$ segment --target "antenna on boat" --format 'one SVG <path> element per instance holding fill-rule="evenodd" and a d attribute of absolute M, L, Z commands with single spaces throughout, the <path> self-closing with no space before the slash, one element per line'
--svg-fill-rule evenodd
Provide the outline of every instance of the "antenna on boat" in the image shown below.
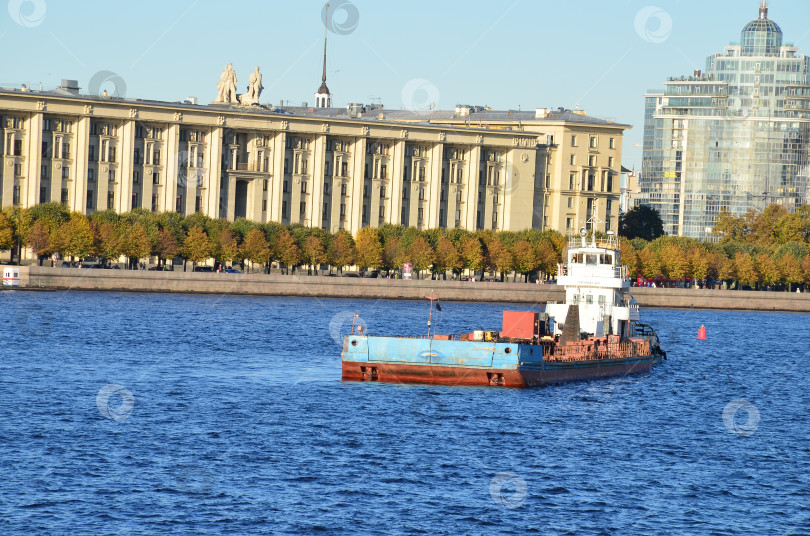
<path fill-rule="evenodd" d="M 431 335 L 432 317 L 433 307 L 433 302 L 437 300 L 437 310 L 441 310 L 438 304 L 438 297 L 434 295 L 433 289 L 431 291 L 431 295 L 425 297 L 430 300 L 430 309 L 429 316 L 427 324 L 428 330 L 428 340 Z"/>

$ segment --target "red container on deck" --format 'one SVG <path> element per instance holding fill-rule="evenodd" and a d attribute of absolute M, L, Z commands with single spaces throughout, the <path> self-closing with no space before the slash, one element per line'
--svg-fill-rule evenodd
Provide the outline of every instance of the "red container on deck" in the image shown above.
<path fill-rule="evenodd" d="M 520 311 L 503 311 L 503 319 L 501 337 L 512 338 L 531 339 L 536 334 L 539 316 L 538 312 Z"/>

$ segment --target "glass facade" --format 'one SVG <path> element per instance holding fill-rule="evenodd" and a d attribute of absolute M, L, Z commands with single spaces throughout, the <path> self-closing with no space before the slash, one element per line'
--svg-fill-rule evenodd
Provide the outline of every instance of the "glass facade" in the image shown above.
<path fill-rule="evenodd" d="M 711 231 L 717 214 L 724 208 L 738 215 L 752 208 L 760 211 L 770 203 L 779 203 L 791 210 L 808 201 L 807 178 L 808 154 L 810 150 L 810 87 L 808 83 L 808 59 L 793 46 L 782 44 L 782 33 L 777 24 L 768 18 L 764 1 L 758 18 L 744 26 L 739 45 L 731 45 L 707 58 L 705 72 L 695 71 L 692 76 L 668 79 L 663 90 L 649 91 L 645 97 L 645 117 L 640 203 L 659 209 L 667 234 L 712 240 Z"/>

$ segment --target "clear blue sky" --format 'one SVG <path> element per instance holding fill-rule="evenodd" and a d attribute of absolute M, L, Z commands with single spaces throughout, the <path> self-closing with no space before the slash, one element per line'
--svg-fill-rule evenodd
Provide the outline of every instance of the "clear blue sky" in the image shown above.
<path fill-rule="evenodd" d="M 661 87 L 667 76 L 688 74 L 705 66 L 705 57 L 739 38 L 741 27 L 757 16 L 759 0 L 557 0 L 507 0 L 503 2 L 333 0 L 333 32 L 329 33 L 328 83 L 336 106 L 379 99 L 388 109 L 435 105 L 446 110 L 458 103 L 488 105 L 498 109 L 580 107 L 589 114 L 634 125 L 625 135 L 624 165 L 639 168 L 643 125 L 643 95 L 648 89 Z M 10 0 L 7 12 L 0 12 L 0 46 L 4 50 L 0 85 L 29 84 L 51 89 L 63 79 L 77 79 L 86 92 L 95 73 L 111 70 L 126 86 L 125 97 L 174 101 L 197 95 L 202 105 L 215 99 L 217 79 L 227 63 L 233 63 L 243 91 L 250 72 L 258 64 L 264 75 L 262 102 L 314 102 L 313 94 L 320 85 L 323 44 L 322 1 L 252 1 L 232 2 L 201 0 L 128 1 Z M 810 2 L 803 0 L 771 0 L 768 14 L 782 29 L 786 40 L 810 55 Z M 102 87 L 112 90 L 115 81 L 108 76 Z"/>

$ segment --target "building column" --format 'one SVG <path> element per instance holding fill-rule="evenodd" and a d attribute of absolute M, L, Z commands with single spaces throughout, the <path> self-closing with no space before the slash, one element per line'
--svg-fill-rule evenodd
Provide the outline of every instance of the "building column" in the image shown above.
<path fill-rule="evenodd" d="M 402 193 L 404 184 L 405 140 L 398 140 L 393 144 L 392 151 L 392 157 L 389 162 L 390 172 L 390 202 L 387 208 L 388 212 L 386 218 L 386 222 L 398 225 L 401 221 L 401 216 L 403 201 L 403 197 Z"/>
<path fill-rule="evenodd" d="M 222 156 L 222 144 L 223 130 L 221 126 L 213 129 L 207 134 L 208 142 L 206 146 L 205 171 L 203 199 L 204 211 L 205 215 L 212 218 L 219 218 L 222 204 L 220 186 L 222 178 L 221 162 Z"/>
<path fill-rule="evenodd" d="M 462 211 L 462 226 L 471 232 L 476 229 L 477 208 L 479 181 L 479 174 L 481 167 L 481 154 L 482 148 L 480 145 L 472 146 L 469 152 L 470 157 L 466 182 L 466 194 L 465 205 Z"/>
<path fill-rule="evenodd" d="M 43 113 L 33 113 L 25 122 L 26 129 L 25 134 L 24 154 L 26 158 L 27 169 L 25 181 L 21 181 L 21 205 L 25 207 L 31 207 L 39 203 L 39 189 L 41 182 L 41 151 L 42 137 Z"/>
<path fill-rule="evenodd" d="M 121 149 L 118 151 L 120 195 L 117 204 L 117 211 L 121 213 L 129 211 L 132 207 L 131 203 L 133 184 L 134 156 L 135 124 L 135 120 L 129 120 L 124 122 L 119 131 L 119 142 L 118 147 Z"/>
<path fill-rule="evenodd" d="M 166 152 L 166 164 L 164 168 L 165 180 L 163 198 L 163 205 L 165 210 L 172 211 L 176 211 L 176 199 L 178 188 L 177 182 L 178 172 L 179 136 L 180 128 L 180 124 L 170 124 L 167 129 Z"/>
<path fill-rule="evenodd" d="M 362 226 L 362 217 L 364 174 L 367 140 L 365 137 L 357 138 L 353 148 L 352 157 L 352 169 L 350 185 L 347 191 L 346 206 L 347 229 L 355 236 L 357 232 Z"/>
<path fill-rule="evenodd" d="M 427 210 L 424 227 L 430 229 L 439 227 L 439 212 L 441 204 L 441 174 L 443 159 L 444 143 L 436 143 L 431 150 L 430 155 L 430 162 L 428 172 Z"/>
<path fill-rule="evenodd" d="M 313 228 L 322 227 L 323 199 L 323 193 L 325 178 L 326 144 L 326 134 L 315 135 L 312 153 L 311 179 L 310 182 L 311 189 L 309 195 L 310 198 L 307 209 L 309 222 L 309 226 Z"/>
<path fill-rule="evenodd" d="M 284 177 L 284 163 L 286 139 L 286 132 L 280 130 L 273 138 L 272 146 L 271 165 L 271 175 L 268 196 L 268 221 L 277 222 L 282 222 L 282 216 L 283 185 Z"/>
<path fill-rule="evenodd" d="M 88 183 L 87 179 L 88 167 L 88 154 L 89 138 L 90 116 L 78 118 L 74 142 L 74 159 L 73 170 L 75 173 L 73 180 L 73 194 L 70 198 L 70 202 L 71 210 L 87 214 L 87 191 Z"/>

